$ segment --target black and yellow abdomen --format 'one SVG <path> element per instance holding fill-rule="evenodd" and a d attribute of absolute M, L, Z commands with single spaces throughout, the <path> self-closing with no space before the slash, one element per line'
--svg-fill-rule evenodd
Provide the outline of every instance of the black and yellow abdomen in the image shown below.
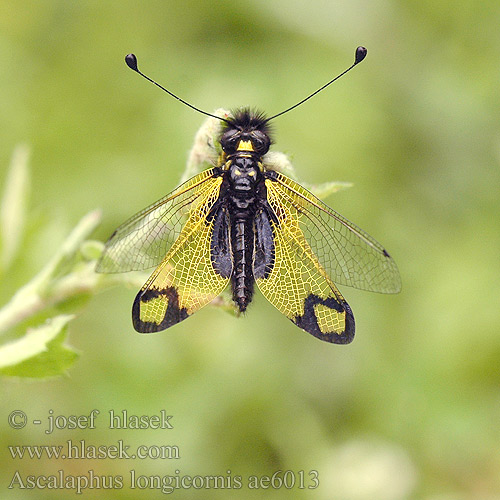
<path fill-rule="evenodd" d="M 228 169 L 224 174 L 227 186 L 227 190 L 223 197 L 228 209 L 233 268 L 231 279 L 233 298 L 241 313 L 245 311 L 253 296 L 255 280 L 253 270 L 255 247 L 255 231 L 254 222 L 256 213 L 261 202 L 260 196 L 265 188 L 262 173 L 259 166 L 260 158 L 255 154 L 251 141 L 240 141 L 235 153 L 231 155 L 228 164 Z"/>

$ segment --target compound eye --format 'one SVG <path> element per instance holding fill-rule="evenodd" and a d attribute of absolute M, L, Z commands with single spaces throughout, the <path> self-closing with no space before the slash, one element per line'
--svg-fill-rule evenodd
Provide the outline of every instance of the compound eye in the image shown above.
<path fill-rule="evenodd" d="M 252 142 L 257 153 L 262 154 L 266 153 L 268 151 L 270 144 L 270 140 L 268 136 L 262 132 L 257 130 L 257 131 L 252 132 L 251 137 L 252 135 Z"/>
<path fill-rule="evenodd" d="M 222 147 L 225 152 L 228 153 L 236 151 L 240 138 L 240 133 L 235 131 L 227 131 L 222 137 L 220 141 Z"/>

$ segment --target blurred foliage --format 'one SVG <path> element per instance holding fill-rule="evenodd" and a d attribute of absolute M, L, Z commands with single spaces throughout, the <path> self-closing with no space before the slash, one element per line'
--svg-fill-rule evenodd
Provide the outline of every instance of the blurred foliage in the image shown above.
<path fill-rule="evenodd" d="M 0 308 L 0 334 L 2 338 L 0 345 L 0 374 L 27 377 L 44 377 L 63 373 L 76 357 L 76 353 L 62 344 L 65 338 L 66 325 L 73 317 L 69 315 L 56 315 L 49 312 L 53 306 L 61 304 L 76 295 L 81 295 L 85 287 L 82 273 L 76 273 L 76 256 L 83 238 L 93 230 L 99 217 L 92 213 L 85 225 L 68 240 L 39 274 L 15 293 L 9 302 Z M 0 277 L 17 271 L 14 264 L 19 255 L 25 248 L 20 244 L 24 237 L 25 223 L 27 216 L 29 184 L 28 151 L 25 146 L 18 146 L 14 153 L 0 203 Z M 39 324 L 45 316 L 46 324 L 29 327 L 13 340 L 5 335 L 12 334 L 20 324 L 33 322 L 37 316 Z M 71 281 L 73 285 L 67 286 L 68 271 L 75 274 Z M 27 252 L 36 252 L 36 248 L 29 248 Z M 6 284 L 7 280 L 2 280 L 2 285 Z"/>
<path fill-rule="evenodd" d="M 0 308 L 0 375 L 40 378 L 64 374 L 77 357 L 76 352 L 64 344 L 67 325 L 90 296 L 105 288 L 117 283 L 129 283 L 138 284 L 136 272 L 115 276 L 100 276 L 95 273 L 96 264 L 103 250 L 103 243 L 86 240 L 101 220 L 100 211 L 94 211 L 83 217 L 39 273 L 14 293 L 11 299 Z M 20 244 L 25 238 L 25 221 L 30 219 L 28 194 L 29 176 L 27 147 L 21 146 L 15 150 L 0 203 L 0 277 L 19 273 L 16 263 L 23 254 L 29 256 L 37 252 L 38 248 Z M 43 237 L 48 229 L 43 225 L 38 225 L 31 230 Z M 2 285 L 6 285 L 8 280 L 2 280 Z"/>
<path fill-rule="evenodd" d="M 256 498 L 264 493 L 272 498 L 473 500 L 497 500 L 500 489 L 500 395 L 499 220 L 500 150 L 499 37 L 500 7 L 496 1 L 355 2 L 223 2 L 177 1 L 119 2 L 5 1 L 0 1 L 0 78 L 0 165 L 8 165 L 16 143 L 31 144 L 32 211 L 24 223 L 23 237 L 12 244 L 23 247 L 1 278 L 0 305 L 4 304 L 48 262 L 84 213 L 102 207 L 103 224 L 92 237 L 103 241 L 120 222 L 178 185 L 193 136 L 204 119 L 129 72 L 122 59 L 133 50 L 146 73 L 203 110 L 250 105 L 274 114 L 301 99 L 350 64 L 356 45 L 368 47 L 368 59 L 332 88 L 275 122 L 275 149 L 291 155 L 299 177 L 314 184 L 336 179 L 355 184 L 327 201 L 383 243 L 399 264 L 404 290 L 396 298 L 342 288 L 357 318 L 357 336 L 350 346 L 329 346 L 300 331 L 258 296 L 245 318 L 236 318 L 209 307 L 172 330 L 151 337 L 134 334 L 128 312 L 137 288 L 117 288 L 91 298 L 87 308 L 71 324 L 70 344 L 85 353 L 67 376 L 29 384 L 12 378 L 2 380 L 2 470 L 8 483 L 17 469 L 21 475 L 51 473 L 63 468 L 67 474 L 123 475 L 126 485 L 131 468 L 138 474 L 208 474 L 271 475 L 277 470 L 318 470 L 320 483 L 318 490 L 176 490 L 179 498 Z M 62 444 L 68 439 L 107 444 L 122 439 L 128 444 L 178 444 L 181 460 L 14 460 L 5 453 L 7 444 Z M 173 431 L 108 430 L 107 410 L 156 415 L 163 408 L 175 418 Z M 102 411 L 95 430 L 57 430 L 49 436 L 31 422 L 53 415 L 87 415 L 94 407 Z M 92 498 L 137 498 L 139 490 L 91 490 Z M 7 415 L 16 408 L 25 411 L 30 423 L 20 431 L 7 426 Z M 37 498 L 67 497 L 67 490 L 36 490 Z M 26 498 L 24 490 L 5 490 L 5 498 Z M 6 185 L 7 169 L 0 171 L 0 184 Z"/>

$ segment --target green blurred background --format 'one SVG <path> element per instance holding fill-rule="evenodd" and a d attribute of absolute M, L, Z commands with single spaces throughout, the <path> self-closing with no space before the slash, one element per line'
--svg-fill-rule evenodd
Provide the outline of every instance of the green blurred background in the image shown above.
<path fill-rule="evenodd" d="M 15 146 L 23 141 L 31 147 L 33 217 L 49 222 L 44 234 L 25 248 L 26 256 L 1 285 L 2 304 L 41 268 L 82 215 L 100 206 L 104 221 L 94 237 L 103 240 L 130 215 L 177 187 L 193 137 L 204 119 L 129 71 L 122 58 L 134 51 L 144 72 L 205 111 L 250 105 L 273 114 L 293 104 L 351 64 L 357 44 L 368 47 L 368 57 L 358 68 L 319 96 L 275 122 L 275 150 L 290 153 L 300 179 L 318 183 L 331 180 L 352 181 L 355 187 L 332 196 L 326 202 L 381 241 L 398 262 L 404 286 L 400 295 L 386 296 L 341 288 L 356 316 L 357 336 L 350 346 L 326 345 L 298 329 L 258 295 L 248 313 L 240 320 L 210 306 L 168 332 L 150 336 L 137 335 L 131 327 L 130 308 L 137 289 L 120 287 L 95 296 L 70 327 L 69 342 L 83 353 L 66 377 L 40 382 L 3 378 L 1 392 L 2 498 L 68 498 L 72 490 L 6 490 L 14 474 L 83 474 L 124 475 L 123 489 L 87 491 L 92 498 L 162 498 L 160 490 L 128 489 L 129 470 L 139 475 L 226 475 L 272 475 L 276 470 L 319 471 L 318 489 L 236 490 L 179 490 L 172 494 L 180 498 L 313 498 L 333 500 L 490 500 L 500 498 L 500 225 L 498 196 L 500 184 L 500 6 L 497 1 L 322 1 L 298 2 L 261 0 L 205 2 L 193 0 L 130 2 L 1 0 L 0 5 L 0 183 Z M 179 446 L 180 460 L 12 460 L 5 449 L 8 444 L 60 444 L 69 439 L 96 444 L 167 444 Z M 59 430 L 48 436 L 36 425 L 13 431 L 7 424 L 7 415 L 16 408 L 45 421 L 50 409 L 57 415 L 84 415 L 97 408 L 101 413 L 95 430 Z M 164 409 L 173 417 L 174 430 L 107 430 L 108 410 L 153 415 Z"/>

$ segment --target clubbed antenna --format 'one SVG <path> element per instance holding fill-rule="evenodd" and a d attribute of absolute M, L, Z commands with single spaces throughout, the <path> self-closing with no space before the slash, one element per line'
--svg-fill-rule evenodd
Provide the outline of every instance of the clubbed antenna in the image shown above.
<path fill-rule="evenodd" d="M 176 95 L 144 74 L 138 69 L 137 58 L 134 54 L 129 54 L 125 56 L 125 61 L 129 68 L 130 68 L 149 81 L 179 101 L 196 111 L 203 114 L 217 119 L 230 124 L 230 122 L 223 118 L 204 111 L 192 105 Z"/>

